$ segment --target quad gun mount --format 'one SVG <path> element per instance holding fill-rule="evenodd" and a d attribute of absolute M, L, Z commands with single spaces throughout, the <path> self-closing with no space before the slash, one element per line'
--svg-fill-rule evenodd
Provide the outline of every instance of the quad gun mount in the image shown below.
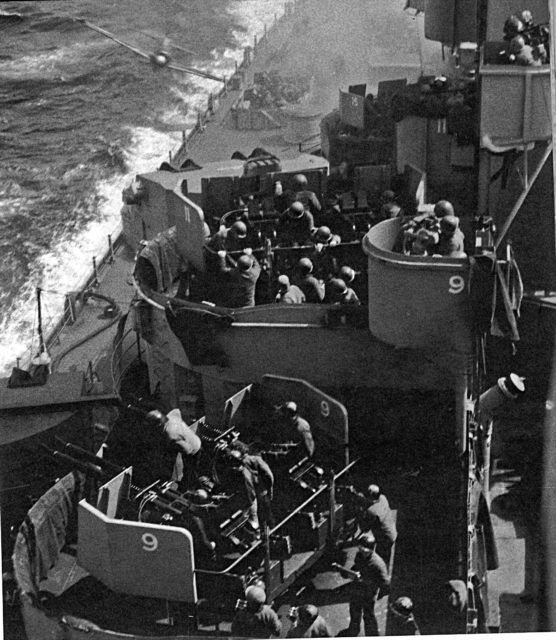
<path fill-rule="evenodd" d="M 345 410 L 339 403 L 302 381 L 269 376 L 259 385 L 251 385 L 226 401 L 223 423 L 216 426 L 201 419 L 191 425 L 202 441 L 196 485 L 186 487 L 161 477 L 139 488 L 133 480 L 133 467 L 122 469 L 115 463 L 89 454 L 84 458 L 72 444 L 61 448 L 65 455 L 77 462 L 80 470 L 103 482 L 93 499 L 80 500 L 78 511 L 78 562 L 91 574 L 110 588 L 127 594 L 173 601 L 195 609 L 202 599 L 219 600 L 219 605 L 231 611 L 254 575 L 264 580 L 270 599 L 286 590 L 301 572 L 313 564 L 338 537 L 343 529 L 343 504 L 336 499 L 336 481 L 347 474 L 352 466 L 346 456 L 347 418 Z M 302 450 L 292 442 L 273 444 L 262 450 L 257 433 L 262 417 L 275 414 L 276 406 L 293 398 L 311 426 L 316 445 L 315 460 L 307 458 Z M 262 520 L 258 530 L 250 522 L 249 501 L 241 468 L 237 459 L 230 455 L 241 441 L 250 453 L 262 456 L 271 467 L 275 478 L 271 503 L 273 522 Z"/>

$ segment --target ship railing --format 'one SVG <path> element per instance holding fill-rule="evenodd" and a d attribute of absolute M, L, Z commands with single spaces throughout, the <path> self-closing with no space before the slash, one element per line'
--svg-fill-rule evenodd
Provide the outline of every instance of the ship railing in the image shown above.
<path fill-rule="evenodd" d="M 87 290 L 94 289 L 98 287 L 105 273 L 114 261 L 116 251 L 124 241 L 119 223 L 111 234 L 107 234 L 107 246 L 99 259 L 95 255 L 92 259 L 91 269 L 83 279 L 75 285 L 72 291 L 63 292 L 43 290 L 43 293 L 50 293 L 60 296 L 64 296 L 64 307 L 62 315 L 57 319 L 50 317 L 43 318 L 43 333 L 45 337 L 45 343 L 48 349 L 61 344 L 63 332 L 75 323 L 78 311 L 76 305 L 76 300 L 83 296 Z M 18 367 L 21 360 L 25 360 L 24 366 L 30 366 L 32 359 L 36 357 L 36 350 L 33 344 L 18 360 Z"/>
<path fill-rule="evenodd" d="M 146 350 L 134 328 L 130 326 L 116 336 L 113 345 L 113 350 L 110 365 L 112 383 L 115 391 L 118 395 L 122 381 L 134 363 L 143 361 Z"/>
<path fill-rule="evenodd" d="M 329 481 L 316 490 L 311 496 L 292 511 L 279 523 L 268 531 L 269 536 L 275 535 L 279 530 L 295 516 L 304 510 L 327 492 L 330 494 L 330 503 L 332 508 L 335 504 L 335 498 L 334 494 L 335 490 L 336 482 L 348 472 L 359 461 L 355 459 L 346 466 L 337 474 L 331 473 Z M 219 571 L 204 569 L 195 569 L 195 573 L 198 577 L 207 576 L 229 576 L 234 575 L 234 571 L 240 570 L 243 563 L 256 549 L 265 544 L 263 540 L 256 540 L 249 549 L 237 558 L 229 565 L 225 568 Z M 334 531 L 334 519 L 335 515 L 333 507 L 329 513 L 329 540 L 330 542 Z M 272 591 L 268 582 L 267 576 L 267 588 Z M 268 565 L 269 559 L 267 556 L 266 563 Z"/>
<path fill-rule="evenodd" d="M 284 13 L 279 15 L 275 13 L 270 28 L 265 24 L 263 35 L 259 38 L 255 35 L 253 39 L 253 46 L 244 46 L 242 61 L 236 62 L 234 72 L 230 78 L 226 78 L 222 88 L 216 93 L 210 93 L 207 98 L 207 108 L 198 111 L 197 120 L 194 126 L 188 133 L 182 130 L 182 142 L 175 153 L 170 152 L 169 156 L 170 164 L 177 168 L 188 158 L 188 143 L 203 132 L 208 121 L 212 118 L 220 103 L 233 93 L 232 99 L 236 102 L 240 100 L 246 85 L 246 73 L 253 61 L 253 54 L 257 54 L 257 49 L 267 41 L 269 32 L 275 29 L 277 25 L 285 19 L 292 16 L 296 10 L 297 0 L 292 0 L 284 5 Z"/>

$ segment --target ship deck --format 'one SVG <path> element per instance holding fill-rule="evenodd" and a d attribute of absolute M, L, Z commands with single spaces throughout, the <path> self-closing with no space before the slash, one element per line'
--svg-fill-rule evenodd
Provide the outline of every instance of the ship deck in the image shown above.
<path fill-rule="evenodd" d="M 425 464 L 412 464 L 392 472 L 364 462 L 359 471 L 368 481 L 379 481 L 397 514 L 399 534 L 392 574 L 392 595 L 411 595 L 416 605 L 416 615 L 422 634 L 435 633 L 442 629 L 443 614 L 436 605 L 440 594 L 431 589 L 431 584 L 443 584 L 455 569 L 448 542 L 449 528 L 446 524 L 457 517 L 458 504 L 449 489 L 453 480 L 453 464 L 431 466 L 430 461 Z M 538 421 L 533 424 L 526 411 L 515 418 L 505 435 L 494 444 L 493 480 L 490 494 L 501 567 L 488 576 L 500 599 L 500 631 L 534 631 L 536 621 L 535 593 L 538 587 L 535 552 L 538 548 L 535 532 L 538 526 L 530 505 L 538 505 L 535 478 L 528 477 L 526 466 L 521 459 Z M 285 140 L 285 128 L 262 131 L 232 129 L 228 124 L 229 111 L 239 97 L 239 91 L 229 91 L 203 131 L 195 135 L 188 144 L 189 156 L 200 164 L 227 158 L 237 149 L 248 155 L 254 147 L 261 146 L 282 158 L 296 156 L 298 145 Z M 76 322 L 63 330 L 58 341 L 51 348 L 51 356 L 59 359 L 59 370 L 65 372 L 83 371 L 90 361 L 101 379 L 111 383 L 110 350 L 117 326 L 104 317 L 102 311 L 106 303 L 91 300 L 83 309 Z M 344 591 L 346 582 L 323 561 L 314 568 L 311 575 L 297 583 L 277 604 L 286 632 L 289 624 L 285 615 L 290 606 L 310 602 L 318 605 L 333 634 L 337 635 L 347 626 L 349 615 Z M 133 253 L 121 245 L 116 249 L 115 262 L 101 269 L 99 286 L 94 290 L 115 300 L 124 311 L 134 292 L 127 279 L 133 268 Z M 293 25 L 283 20 L 270 32 L 253 63 L 246 71 L 245 86 L 251 82 L 256 72 L 270 69 L 291 37 Z M 310 30 L 307 36 L 299 39 L 298 57 L 314 58 Z M 337 105 L 337 86 L 325 98 L 319 98 L 323 115 Z M 58 578 L 67 577 L 67 571 L 75 571 L 75 558 L 70 554 L 64 556 L 65 567 L 59 567 Z M 4 627 L 11 639 L 18 640 L 25 636 L 17 622 Z M 539 294 L 537 303 L 555 307 L 556 297 L 549 292 Z M 386 624 L 386 602 L 378 604 L 379 622 L 383 634 Z M 316 13 L 309 27 L 317 32 L 326 16 Z M 205 636 L 215 636 L 213 625 L 201 628 Z M 416 66 L 407 59 L 406 68 L 414 74 Z M 220 625 L 220 632 L 229 632 L 229 621 Z M 392 50 L 383 52 L 384 60 L 395 55 Z M 402 3 L 397 3 L 393 11 L 399 11 Z M 355 73 L 348 81 L 358 81 Z M 380 25 L 375 25 L 374 32 L 380 32 Z M 168 635 L 167 627 L 160 635 Z M 303 587 L 303 593 L 294 596 Z"/>
<path fill-rule="evenodd" d="M 457 631 L 461 620 L 446 620 L 444 583 L 455 575 L 456 565 L 454 531 L 460 509 L 458 492 L 454 490 L 454 467 L 457 461 L 446 456 L 436 457 L 433 464 L 425 455 L 425 447 L 420 449 L 422 453 L 408 458 L 407 453 L 396 447 L 382 447 L 355 467 L 351 480 L 358 486 L 365 486 L 370 480 L 379 483 L 396 513 L 399 535 L 391 561 L 392 597 L 408 595 L 414 600 L 417 620 L 423 634 Z M 56 618 L 69 615 L 117 632 L 134 633 L 157 637 L 169 635 L 209 636 L 230 634 L 231 619 L 204 618 L 196 631 L 190 628 L 175 606 L 168 608 L 164 601 L 130 597 L 110 591 L 80 568 L 77 562 L 74 544 L 64 549 L 59 561 L 40 585 L 43 605 Z M 333 560 L 349 568 L 357 549 L 351 536 L 336 551 L 325 555 L 284 594 L 274 603 L 283 623 L 282 638 L 291 624 L 287 616 L 290 607 L 308 603 L 315 604 L 328 624 L 333 636 L 344 634 L 349 621 L 349 582 L 330 566 Z M 382 598 L 375 606 L 381 635 L 388 631 L 388 598 Z M 174 618 L 172 626 L 163 623 L 169 616 Z M 29 637 L 40 637 L 41 630 L 37 629 Z M 306 559 L 293 556 L 292 563 Z M 13 635 L 14 640 L 24 636 Z"/>

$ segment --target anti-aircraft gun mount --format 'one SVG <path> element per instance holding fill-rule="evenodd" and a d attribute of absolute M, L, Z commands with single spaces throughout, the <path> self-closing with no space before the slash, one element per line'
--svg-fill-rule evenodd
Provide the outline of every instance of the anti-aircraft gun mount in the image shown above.
<path fill-rule="evenodd" d="M 78 470 L 67 478 L 88 476 L 102 483 L 95 495 L 81 493 L 77 508 L 77 562 L 102 589 L 123 594 L 132 601 L 136 596 L 155 610 L 165 611 L 176 626 L 203 624 L 209 614 L 212 619 L 229 620 L 246 586 L 255 580 L 264 580 L 269 602 L 283 593 L 328 550 L 334 547 L 344 528 L 344 505 L 337 500 L 336 483 L 349 482 L 349 472 L 355 463 L 349 461 L 347 412 L 340 403 L 303 381 L 266 375 L 261 383 L 250 385 L 226 400 L 221 424 L 209 425 L 203 417 L 191 425 L 203 442 L 196 487 L 186 488 L 161 477 L 141 487 L 135 485 L 132 466 L 122 469 L 115 463 L 87 454 L 69 444 L 55 454 L 65 465 L 75 461 Z M 236 458 L 230 454 L 240 442 L 267 459 L 275 478 L 272 504 L 273 522 L 262 522 L 258 532 L 249 523 L 249 504 L 242 475 L 235 466 Z M 269 447 L 270 453 L 262 452 L 262 428 L 280 413 L 276 409 L 288 401 L 296 402 L 300 413 L 310 424 L 316 446 L 315 459 L 308 459 L 300 447 L 291 442 Z"/>

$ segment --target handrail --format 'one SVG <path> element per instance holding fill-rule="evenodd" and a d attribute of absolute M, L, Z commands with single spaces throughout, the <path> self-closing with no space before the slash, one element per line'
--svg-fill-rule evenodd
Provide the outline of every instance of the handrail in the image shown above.
<path fill-rule="evenodd" d="M 231 569 L 235 567 L 256 549 L 263 544 L 262 540 L 258 540 L 243 554 L 231 563 L 227 568 L 217 571 L 202 569 L 195 569 L 195 574 L 216 575 L 225 575 L 229 573 Z M 293 511 L 283 520 L 268 532 L 270 536 L 274 533 L 293 517 L 319 496 L 327 490 L 330 490 L 330 485 L 326 484 L 321 487 L 304 502 Z M 345 467 L 337 474 L 332 477 L 334 483 L 358 462 L 359 457 Z"/>

